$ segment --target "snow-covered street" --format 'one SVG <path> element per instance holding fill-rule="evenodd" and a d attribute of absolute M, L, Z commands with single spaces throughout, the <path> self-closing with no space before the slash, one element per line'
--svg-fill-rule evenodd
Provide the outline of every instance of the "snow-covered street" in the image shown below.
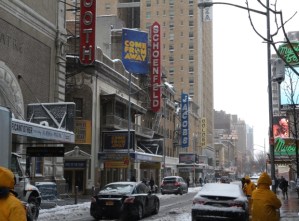
<path fill-rule="evenodd" d="M 40 210 L 39 220 L 44 221 L 52 221 L 63 220 L 70 221 L 79 220 L 85 216 L 89 213 L 90 202 L 87 202 L 79 204 L 73 205 L 58 206 L 54 208 L 50 209 L 44 209 Z M 168 221 L 172 220 L 179 221 L 183 221 L 187 220 L 190 221 L 191 219 L 190 208 L 192 203 L 190 200 L 190 204 L 187 205 L 178 209 L 173 209 L 169 210 L 168 215 L 159 218 L 155 218 L 151 216 L 143 219 L 143 220 L 160 221 Z M 176 198 L 180 196 L 174 195 L 164 195 L 158 194 L 159 199 Z M 200 187 L 189 187 L 189 193 L 193 193 L 199 191 Z M 91 216 L 89 220 L 93 220 Z M 163 206 L 161 204 L 161 209 Z"/>

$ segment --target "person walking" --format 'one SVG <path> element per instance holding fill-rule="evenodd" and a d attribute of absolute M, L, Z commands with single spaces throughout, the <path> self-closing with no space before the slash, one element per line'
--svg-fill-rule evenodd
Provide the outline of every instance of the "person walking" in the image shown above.
<path fill-rule="evenodd" d="M 3 221 L 27 221 L 25 208 L 21 202 L 16 196 L 18 195 L 13 191 L 14 189 L 15 182 L 14 175 L 10 170 L 4 167 L 0 167 L 0 220 Z"/>
<path fill-rule="evenodd" d="M 190 181 L 189 177 L 188 176 L 186 179 L 187 186 L 189 189 Z"/>
<path fill-rule="evenodd" d="M 155 183 L 153 177 L 151 176 L 149 183 L 151 190 L 151 191 L 155 190 L 153 188 Z"/>
<path fill-rule="evenodd" d="M 282 175 L 280 181 L 279 186 L 280 190 L 281 189 L 283 197 L 283 199 L 288 199 L 288 182 Z"/>
<path fill-rule="evenodd" d="M 257 182 L 257 189 L 256 189 L 252 192 L 251 203 L 252 204 L 251 211 L 252 217 L 251 221 L 279 221 L 279 216 L 277 212 L 275 211 L 278 210 L 281 206 L 281 202 L 273 191 L 270 190 L 270 185 L 271 187 L 272 183 L 270 176 L 265 172 L 263 172 L 260 176 Z"/>

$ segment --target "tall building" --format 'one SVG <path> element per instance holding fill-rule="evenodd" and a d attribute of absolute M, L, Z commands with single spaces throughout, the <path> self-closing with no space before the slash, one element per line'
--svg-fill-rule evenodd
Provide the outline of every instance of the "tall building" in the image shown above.
<path fill-rule="evenodd" d="M 164 73 L 166 78 L 174 87 L 176 91 L 176 100 L 180 101 L 181 92 L 188 93 L 195 108 L 191 109 L 196 117 L 194 121 L 190 122 L 189 141 L 189 151 L 193 150 L 192 144 L 199 143 L 195 150 L 196 152 L 209 154 L 208 158 L 213 158 L 213 126 L 214 122 L 213 115 L 213 78 L 212 45 L 212 19 L 209 13 L 211 9 L 204 10 L 197 8 L 197 1 L 189 0 L 190 1 L 159 0 L 153 1 L 149 0 L 143 1 L 99 0 L 97 3 L 97 11 L 98 15 L 116 15 L 125 22 L 125 27 L 132 28 L 140 28 L 141 30 L 150 32 L 150 27 L 154 22 L 158 22 L 161 26 L 162 35 L 161 39 L 162 49 L 162 66 L 165 71 Z M 201 131 L 202 124 L 199 123 L 201 119 L 205 119 L 205 130 L 203 134 Z M 207 146 L 210 151 L 203 151 Z M 187 151 L 182 149 L 181 151 Z"/>

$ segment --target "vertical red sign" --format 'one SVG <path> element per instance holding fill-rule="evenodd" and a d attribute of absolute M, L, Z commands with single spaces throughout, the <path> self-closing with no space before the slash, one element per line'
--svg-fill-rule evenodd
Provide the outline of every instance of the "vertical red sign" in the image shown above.
<path fill-rule="evenodd" d="M 81 2 L 80 7 L 81 5 L 80 22 L 80 62 L 87 65 L 93 63 L 95 59 L 95 28 L 96 6 L 96 0 L 81 0 Z"/>
<path fill-rule="evenodd" d="M 160 45 L 161 47 L 160 32 L 160 25 L 158 22 L 154 22 L 152 26 L 151 27 L 151 69 L 150 67 L 151 75 L 151 108 L 153 112 L 157 112 L 160 110 L 161 104 L 161 86 L 160 88 L 161 80 L 161 50 Z"/>

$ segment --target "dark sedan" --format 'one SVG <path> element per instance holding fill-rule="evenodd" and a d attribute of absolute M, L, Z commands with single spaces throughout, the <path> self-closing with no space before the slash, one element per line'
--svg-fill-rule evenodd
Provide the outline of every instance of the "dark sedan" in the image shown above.
<path fill-rule="evenodd" d="M 238 184 L 216 183 L 206 183 L 203 187 L 195 196 L 193 200 L 192 211 L 192 221 L 201 220 L 201 221 L 208 220 L 224 220 L 249 221 L 249 215 L 248 200 Z"/>
<path fill-rule="evenodd" d="M 143 183 L 139 182 L 115 182 L 106 185 L 97 195 L 92 197 L 90 210 L 90 214 L 97 220 L 104 218 L 119 218 L 123 220 L 139 220 L 148 215 L 155 214 L 159 213 L 160 203 L 159 198 L 149 190 L 151 189 Z"/>

